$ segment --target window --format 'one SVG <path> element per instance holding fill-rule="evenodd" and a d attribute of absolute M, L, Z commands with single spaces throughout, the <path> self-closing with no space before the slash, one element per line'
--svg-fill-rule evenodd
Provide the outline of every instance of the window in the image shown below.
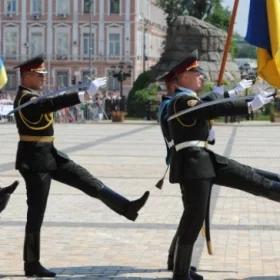
<path fill-rule="evenodd" d="M 95 69 L 92 69 L 92 78 L 90 74 L 91 74 L 89 70 L 82 71 L 82 74 L 81 79 L 83 84 L 86 83 L 87 83 L 91 80 L 92 80 L 95 75 Z"/>
<path fill-rule="evenodd" d="M 57 0 L 56 3 L 56 14 L 59 16 L 68 16 L 70 13 L 70 5 L 69 0 Z"/>
<path fill-rule="evenodd" d="M 57 71 L 56 74 L 56 84 L 58 88 L 67 87 L 69 84 L 69 76 L 68 71 Z"/>
<path fill-rule="evenodd" d="M 57 59 L 67 59 L 69 51 L 69 39 L 68 30 L 57 30 L 56 35 L 56 51 Z"/>
<path fill-rule="evenodd" d="M 120 0 L 110 0 L 110 14 L 120 14 Z"/>
<path fill-rule="evenodd" d="M 32 0 L 31 5 L 31 14 L 34 15 L 41 15 L 42 13 L 42 1 L 40 0 Z"/>
<path fill-rule="evenodd" d="M 108 90 L 115 91 L 121 90 L 120 89 L 120 83 L 116 77 L 113 77 L 112 72 L 113 71 L 109 70 L 107 72 L 108 81 L 107 86 L 108 86 Z"/>
<path fill-rule="evenodd" d="M 83 33 L 83 57 L 86 58 L 87 58 L 91 55 L 89 54 L 94 55 L 95 53 L 95 43 L 94 45 L 95 39 L 95 34 L 85 33 Z"/>
<path fill-rule="evenodd" d="M 118 33 L 110 33 L 109 36 L 109 56 L 112 57 L 116 56 L 120 56 L 120 34 Z"/>
<path fill-rule="evenodd" d="M 41 32 L 33 31 L 35 32 L 31 32 L 30 37 L 30 47 L 29 51 L 32 56 L 37 55 L 44 52 L 44 42 L 43 33 Z"/>
<path fill-rule="evenodd" d="M 16 71 L 7 71 L 8 83 L 7 81 L 6 88 L 8 90 L 15 90 L 17 87 L 17 78 Z"/>
<path fill-rule="evenodd" d="M 16 29 L 12 27 L 8 28 L 5 28 L 4 35 L 4 44 L 5 56 L 9 58 L 16 58 L 18 49 L 18 33 Z"/>
<path fill-rule="evenodd" d="M 88 14 L 89 14 L 91 10 L 94 13 L 95 0 L 84 0 L 83 3 L 83 13 Z"/>
<path fill-rule="evenodd" d="M 12 14 L 16 14 L 17 12 L 17 0 L 6 0 L 6 12 L 8 15 Z"/>

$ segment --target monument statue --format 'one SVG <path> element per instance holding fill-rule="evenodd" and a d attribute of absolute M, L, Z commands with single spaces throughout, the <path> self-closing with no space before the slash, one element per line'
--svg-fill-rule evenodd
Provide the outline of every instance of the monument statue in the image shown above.
<path fill-rule="evenodd" d="M 211 14 L 213 5 L 211 0 L 182 0 L 182 6 L 184 11 L 183 14 L 185 15 L 189 15 L 203 20 Z"/>

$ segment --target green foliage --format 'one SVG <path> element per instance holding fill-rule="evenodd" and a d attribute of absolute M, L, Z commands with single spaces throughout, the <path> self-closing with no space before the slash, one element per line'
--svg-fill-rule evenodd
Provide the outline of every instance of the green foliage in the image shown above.
<path fill-rule="evenodd" d="M 145 111 L 142 106 L 145 102 L 149 100 L 149 94 L 153 94 L 153 90 L 151 90 L 149 86 L 154 80 L 153 76 L 151 71 L 147 71 L 140 74 L 133 84 L 133 86 L 130 92 L 129 93 L 127 101 L 127 110 L 128 116 L 133 117 L 141 117 L 145 116 L 141 112 L 141 111 Z"/>
<path fill-rule="evenodd" d="M 231 15 L 231 13 L 228 8 L 224 8 L 221 3 L 221 0 L 213 0 L 213 6 L 212 13 L 204 20 L 206 21 L 221 29 L 226 30 L 228 28 Z"/>
<path fill-rule="evenodd" d="M 146 116 L 147 115 L 147 111 L 150 111 L 150 114 L 154 116 L 157 110 L 157 106 L 155 106 L 157 102 L 157 98 L 158 86 L 154 83 L 149 86 L 149 87 L 136 91 L 134 95 L 133 102 L 133 112 L 130 112 L 129 116 L 142 118 Z"/>
<path fill-rule="evenodd" d="M 238 45 L 237 41 L 233 38 L 232 42 L 231 43 L 231 48 L 230 50 L 232 58 L 236 58 L 238 54 Z"/>
<path fill-rule="evenodd" d="M 235 33 L 232 40 L 231 49 L 231 54 L 233 58 L 249 58 L 256 59 L 256 47 L 251 45 L 245 41 L 243 37 L 242 37 L 237 33 Z"/>
<path fill-rule="evenodd" d="M 210 81 L 206 81 L 205 83 L 204 81 L 203 89 L 201 91 L 204 93 L 210 92 L 214 86 L 214 83 Z"/>
<path fill-rule="evenodd" d="M 168 26 L 175 20 L 178 16 L 183 15 L 184 10 L 183 7 L 183 1 L 181 0 L 157 0 L 156 3 L 159 7 L 161 7 L 166 14 L 167 16 L 166 18 Z"/>
<path fill-rule="evenodd" d="M 223 7 L 220 0 L 212 0 L 210 5 L 208 8 L 206 3 L 202 4 L 201 1 L 172 0 L 157 0 L 156 4 L 163 9 L 163 10 L 167 15 L 167 22 L 168 26 L 172 24 L 177 17 L 180 16 L 189 14 L 200 19 L 204 19 L 208 22 L 219 28 L 226 30 L 229 24 L 231 13 L 228 9 Z"/>
<path fill-rule="evenodd" d="M 249 58 L 256 59 L 256 48 L 254 46 L 247 44 L 245 46 L 245 44 L 241 46 L 238 46 L 237 52 L 236 54 L 236 58 Z"/>

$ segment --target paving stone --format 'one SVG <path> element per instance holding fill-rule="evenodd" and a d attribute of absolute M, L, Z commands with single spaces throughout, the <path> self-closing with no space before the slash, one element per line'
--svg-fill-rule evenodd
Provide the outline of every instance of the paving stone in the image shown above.
<path fill-rule="evenodd" d="M 158 124 L 151 122 L 129 122 L 118 124 L 101 122 L 97 124 L 56 124 L 56 146 L 99 178 L 106 184 L 130 199 L 138 198 L 145 190 L 151 190 L 151 196 L 136 222 L 131 222 L 113 212 L 100 202 L 87 196 L 82 192 L 53 181 L 42 231 L 41 261 L 48 267 L 57 272 L 59 279 L 99 279 L 132 280 L 171 279 L 172 273 L 166 270 L 166 265 L 168 249 L 182 213 L 182 203 L 178 186 L 169 184 L 167 179 L 161 192 L 153 186 L 163 173 L 165 168 L 164 160 L 165 148 Z M 199 237 L 194 252 L 194 262 L 205 279 L 214 280 L 263 280 L 280 280 L 280 208 L 277 203 L 232 189 L 214 186 L 212 198 L 212 239 L 214 250 L 214 256 L 208 256 L 203 237 Z M 14 168 L 14 162 L 18 136 L 14 125 L 1 124 L 0 155 L 0 184 L 4 185 L 16 179 L 20 179 L 20 185 L 13 195 L 7 208 L 0 216 L 0 279 L 23 279 L 22 247 L 23 243 L 26 212 L 26 200 L 24 183 L 19 174 Z M 280 171 L 280 126 L 267 123 L 249 123 L 245 122 L 237 125 L 216 125 L 217 144 L 212 149 L 218 153 L 224 154 L 245 164 L 267 169 L 275 172 Z"/>

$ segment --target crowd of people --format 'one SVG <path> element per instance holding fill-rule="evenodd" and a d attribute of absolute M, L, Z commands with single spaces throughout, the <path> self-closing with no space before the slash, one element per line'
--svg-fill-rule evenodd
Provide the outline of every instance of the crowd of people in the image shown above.
<path fill-rule="evenodd" d="M 125 96 L 121 97 L 119 92 L 113 91 L 99 91 L 92 99 L 87 102 L 78 105 L 63 109 L 59 111 L 54 114 L 55 121 L 59 123 L 69 123 L 90 121 L 109 120 L 112 118 L 112 111 L 125 111 Z M 9 95 L 1 94 L 0 103 L 0 120 L 3 122 L 14 122 L 14 118 L 12 115 L 8 116 L 8 112 L 13 109 L 13 98 Z"/>
<path fill-rule="evenodd" d="M 106 91 L 108 92 L 99 92 L 89 101 L 85 103 L 74 106 L 69 108 L 65 108 L 55 113 L 55 118 L 56 122 L 65 123 L 80 122 L 89 121 L 110 120 L 112 116 L 112 111 L 125 111 L 124 99 L 120 96 L 119 92 Z"/>

